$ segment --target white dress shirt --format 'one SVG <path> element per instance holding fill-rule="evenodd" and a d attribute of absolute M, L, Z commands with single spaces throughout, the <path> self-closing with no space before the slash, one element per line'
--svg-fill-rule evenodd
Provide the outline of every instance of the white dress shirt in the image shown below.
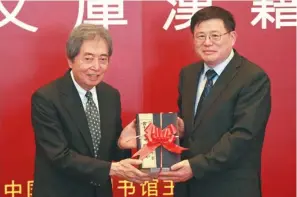
<path fill-rule="evenodd" d="M 81 99 L 81 101 L 85 110 L 86 110 L 87 97 L 85 96 L 87 91 L 80 86 L 76 81 L 73 75 L 72 70 L 70 73 L 74 84 L 78 92 Z M 92 94 L 93 99 L 97 107 L 98 110 L 99 108 L 97 96 L 96 87 L 94 86 L 90 91 Z"/>
<path fill-rule="evenodd" d="M 214 85 L 220 75 L 231 60 L 232 59 L 234 55 L 234 51 L 232 50 L 229 56 L 221 63 L 213 67 L 209 67 L 208 65 L 204 63 L 204 68 L 202 73 L 201 73 L 197 89 L 195 105 L 194 114 L 195 116 L 197 108 L 200 98 L 205 86 L 207 80 L 206 73 L 209 69 L 213 69 L 217 74 L 213 79 L 213 83 Z"/>

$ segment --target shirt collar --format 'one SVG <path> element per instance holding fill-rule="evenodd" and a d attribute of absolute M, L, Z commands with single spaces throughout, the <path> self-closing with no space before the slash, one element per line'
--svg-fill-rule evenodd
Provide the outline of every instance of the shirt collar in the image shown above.
<path fill-rule="evenodd" d="M 205 74 L 209 69 L 213 69 L 217 74 L 219 76 L 223 71 L 228 64 L 230 62 L 234 55 L 234 52 L 232 48 L 230 55 L 229 53 L 229 55 L 224 61 L 217 65 L 213 67 L 209 67 L 205 62 L 204 65 L 204 69 L 203 73 L 205 76 Z"/>
<path fill-rule="evenodd" d="M 76 81 L 74 77 L 72 70 L 71 73 L 70 71 L 71 77 L 76 88 L 81 98 L 84 98 L 87 91 L 80 86 Z M 90 91 L 92 94 L 93 98 L 96 97 L 97 93 L 96 95 L 96 87 L 94 86 Z"/>

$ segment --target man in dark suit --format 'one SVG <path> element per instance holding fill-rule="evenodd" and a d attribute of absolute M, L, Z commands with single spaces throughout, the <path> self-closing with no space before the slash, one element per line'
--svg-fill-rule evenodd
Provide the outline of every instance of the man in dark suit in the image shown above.
<path fill-rule="evenodd" d="M 111 176 L 117 176 L 121 178 L 140 183 L 151 179 L 132 165 L 141 164 L 141 161 L 132 159 L 123 159 L 131 156 L 129 151 L 123 151 L 118 148 L 118 139 L 121 134 L 133 129 L 134 121 L 122 129 L 121 113 L 120 92 L 102 81 L 109 64 L 109 60 L 112 54 L 112 40 L 107 30 L 100 26 L 88 24 L 82 24 L 74 29 L 71 33 L 66 46 L 68 62 L 70 69 L 65 75 L 38 89 L 32 96 L 32 122 L 35 134 L 36 150 L 33 197 L 112 197 Z"/>
<path fill-rule="evenodd" d="M 258 66 L 239 54 L 233 47 L 236 41 L 235 22 L 231 13 L 220 7 L 211 6 L 200 10 L 191 17 L 191 31 L 193 35 L 195 50 L 202 60 L 183 68 L 180 73 L 178 105 L 181 120 L 178 127 L 182 136 L 181 145 L 190 149 L 182 154 L 182 161 L 172 166 L 172 171 L 162 173 L 160 178 L 172 180 L 177 183 L 175 187 L 175 197 L 261 197 L 261 153 L 266 125 L 271 111 L 270 80 L 266 73 Z"/>

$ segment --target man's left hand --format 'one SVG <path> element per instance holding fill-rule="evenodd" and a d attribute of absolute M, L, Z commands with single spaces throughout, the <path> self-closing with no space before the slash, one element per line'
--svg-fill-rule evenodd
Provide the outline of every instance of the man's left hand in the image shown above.
<path fill-rule="evenodd" d="M 161 172 L 159 176 L 159 179 L 164 180 L 171 180 L 174 182 L 183 182 L 188 180 L 193 177 L 193 173 L 188 160 L 184 160 L 171 166 L 171 171 L 165 172 Z"/>
<path fill-rule="evenodd" d="M 137 147 L 136 136 L 136 121 L 135 119 L 129 123 L 123 130 L 121 133 L 120 137 L 118 141 L 118 146 L 122 149 L 132 149 Z"/>
<path fill-rule="evenodd" d="M 179 116 L 177 119 L 177 127 L 178 135 L 181 139 L 184 135 L 185 130 L 184 127 L 184 122 Z"/>

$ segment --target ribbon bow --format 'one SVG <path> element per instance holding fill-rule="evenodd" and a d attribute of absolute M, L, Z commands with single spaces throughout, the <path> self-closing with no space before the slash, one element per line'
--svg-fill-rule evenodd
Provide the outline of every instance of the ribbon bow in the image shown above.
<path fill-rule="evenodd" d="M 177 131 L 173 124 L 171 124 L 164 129 L 162 130 L 161 128 L 157 127 L 151 123 L 145 128 L 145 135 L 144 135 L 148 142 L 147 144 L 143 146 L 140 150 L 135 153 L 132 157 L 133 158 L 139 155 L 139 159 L 143 159 L 149 155 L 151 153 L 157 148 L 160 146 L 163 147 L 169 151 L 174 153 L 181 154 L 183 150 L 187 150 L 187 148 L 181 147 L 174 143 L 176 138 L 175 133 L 176 135 Z M 161 161 L 163 161 L 162 160 L 162 156 L 161 157 Z M 161 162 L 161 167 L 163 163 Z"/>

